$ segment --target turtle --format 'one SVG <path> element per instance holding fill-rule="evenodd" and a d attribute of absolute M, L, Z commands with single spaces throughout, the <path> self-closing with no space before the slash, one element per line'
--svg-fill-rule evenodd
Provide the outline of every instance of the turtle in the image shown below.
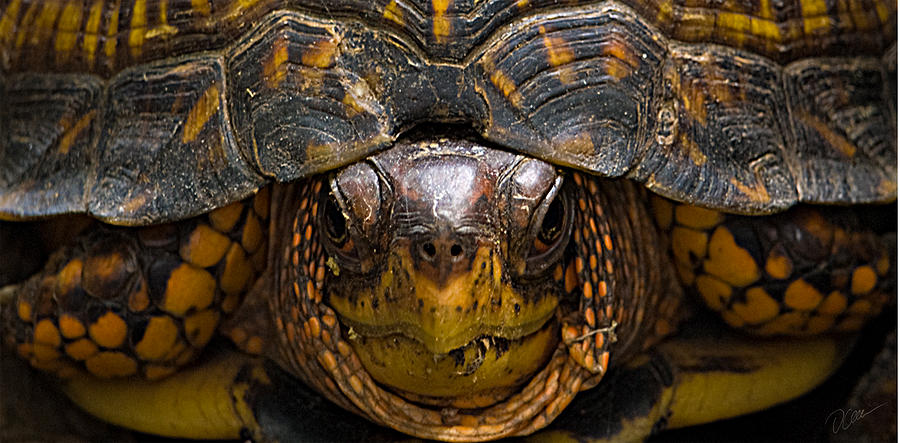
<path fill-rule="evenodd" d="M 392 440 L 388 428 L 417 438 L 480 442 L 512 436 L 638 439 L 655 432 L 745 414 L 799 396 L 827 378 L 851 349 L 854 333 L 896 299 L 896 1 L 544 0 L 315 0 L 5 0 L 0 9 L 0 216 L 7 249 L 24 255 L 2 270 L 2 338 L 5 347 L 58 380 L 66 395 L 91 414 L 127 428 L 170 437 L 275 440 L 364 438 L 361 429 Z M 40 260 L 41 269 L 10 270 Z"/>

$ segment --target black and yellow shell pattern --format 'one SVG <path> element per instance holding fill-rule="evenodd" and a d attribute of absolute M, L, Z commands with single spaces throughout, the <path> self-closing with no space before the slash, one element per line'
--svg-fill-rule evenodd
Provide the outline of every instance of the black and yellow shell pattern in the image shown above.
<path fill-rule="evenodd" d="M 250 195 L 267 180 L 289 181 L 352 162 L 388 145 L 406 127 L 420 121 L 468 121 L 488 140 L 555 163 L 613 177 L 629 177 L 674 200 L 745 213 L 769 213 L 800 202 L 851 203 L 888 201 L 896 197 L 895 87 L 897 2 L 877 0 L 706 1 L 698 0 L 571 2 L 562 7 L 545 0 L 328 2 L 245 0 L 7 0 L 0 4 L 0 135 L 0 215 L 15 219 L 82 211 L 116 224 L 138 225 L 196 215 Z"/>

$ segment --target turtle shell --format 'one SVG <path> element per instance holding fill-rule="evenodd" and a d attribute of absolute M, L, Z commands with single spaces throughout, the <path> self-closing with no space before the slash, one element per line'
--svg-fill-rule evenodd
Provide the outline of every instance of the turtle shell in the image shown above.
<path fill-rule="evenodd" d="M 488 142 L 565 166 L 609 177 L 627 177 L 675 200 L 741 213 L 771 213 L 799 202 L 838 203 L 882 202 L 896 199 L 896 0 L 626 0 L 595 2 L 544 0 L 289 0 L 4 0 L 0 9 L 0 218 L 17 219 L 83 212 L 115 224 L 138 225 L 190 217 L 249 195 L 270 180 L 289 181 L 342 166 L 389 146 L 403 131 L 420 122 L 459 122 L 473 125 Z"/>

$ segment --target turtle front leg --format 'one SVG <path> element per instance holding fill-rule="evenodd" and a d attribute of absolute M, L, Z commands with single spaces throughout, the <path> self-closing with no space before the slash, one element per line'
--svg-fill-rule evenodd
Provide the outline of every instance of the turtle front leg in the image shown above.
<path fill-rule="evenodd" d="M 574 172 L 572 182 L 575 198 L 575 227 L 572 236 L 572 259 L 565 269 L 565 290 L 579 307 L 563 321 L 562 338 L 568 346 L 570 356 L 593 374 L 602 375 L 607 371 L 611 352 L 619 363 L 656 343 L 663 337 L 675 331 L 680 320 L 685 316 L 680 308 L 682 293 L 665 254 L 665 245 L 652 221 L 643 192 L 628 182 L 606 180 Z"/>
<path fill-rule="evenodd" d="M 238 307 L 244 294 L 265 266 L 268 207 L 268 191 L 264 190 L 248 200 L 227 206 L 200 217 L 180 222 L 142 228 L 92 227 L 74 241 L 53 254 L 44 269 L 21 284 L 5 289 L 13 295 L 2 304 L 2 327 L 4 342 L 35 367 L 69 379 L 83 370 L 102 378 L 138 375 L 152 380 L 166 377 L 193 359 L 212 337 L 222 318 Z"/>
<path fill-rule="evenodd" d="M 808 335 L 831 331 L 857 331 L 868 319 L 877 315 L 885 304 L 891 301 L 896 287 L 896 226 L 876 227 L 886 219 L 894 220 L 893 206 L 870 208 L 871 212 L 861 212 L 845 208 L 802 206 L 772 216 L 746 216 L 732 215 L 653 198 L 653 208 L 658 224 L 669 232 L 671 251 L 682 283 L 699 293 L 705 304 L 718 313 L 730 326 L 761 335 Z"/>

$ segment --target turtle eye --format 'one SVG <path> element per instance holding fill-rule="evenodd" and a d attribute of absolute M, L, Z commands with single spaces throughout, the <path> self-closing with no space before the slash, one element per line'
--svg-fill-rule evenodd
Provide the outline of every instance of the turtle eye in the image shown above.
<path fill-rule="evenodd" d="M 333 198 L 327 198 L 324 210 L 324 223 L 325 231 L 329 239 L 336 245 L 341 245 L 346 241 L 348 232 L 345 218 Z"/>
<path fill-rule="evenodd" d="M 526 259 L 526 266 L 529 272 L 538 272 L 550 266 L 559 256 L 566 243 L 567 234 L 570 230 L 571 221 L 567 200 L 562 193 L 555 193 L 549 203 L 545 202 L 546 208 L 540 220 L 540 224 L 534 232 L 533 242 Z M 542 213 L 538 212 L 539 218 Z"/>
<path fill-rule="evenodd" d="M 351 258 L 355 257 L 355 246 L 349 232 L 346 218 L 332 195 L 325 196 L 325 204 L 321 221 L 325 235 L 331 246 L 347 258 Z"/>
<path fill-rule="evenodd" d="M 553 245 L 559 241 L 563 230 L 563 224 L 565 217 L 565 212 L 560 198 L 555 198 L 548 208 L 534 241 L 532 255 L 544 253 L 551 249 Z"/>

